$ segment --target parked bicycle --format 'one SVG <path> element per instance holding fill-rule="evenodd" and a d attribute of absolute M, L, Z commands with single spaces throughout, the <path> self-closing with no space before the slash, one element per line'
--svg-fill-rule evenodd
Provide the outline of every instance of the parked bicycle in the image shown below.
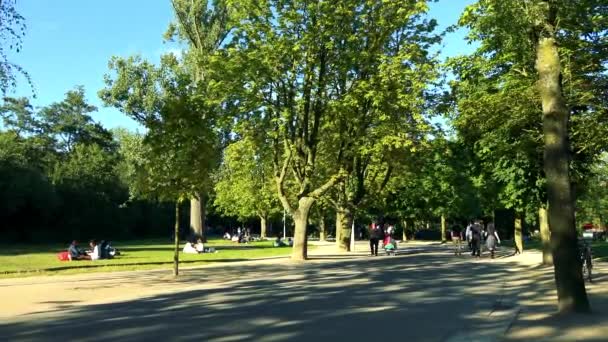
<path fill-rule="evenodd" d="M 592 258 L 593 260 L 591 245 L 584 239 L 579 241 L 579 259 L 581 263 L 583 278 L 591 282 L 592 280 L 592 273 L 593 265 Z"/>

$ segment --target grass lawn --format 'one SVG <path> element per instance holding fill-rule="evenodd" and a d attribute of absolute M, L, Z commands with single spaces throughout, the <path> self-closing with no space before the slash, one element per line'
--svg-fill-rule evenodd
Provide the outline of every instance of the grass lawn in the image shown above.
<path fill-rule="evenodd" d="M 67 250 L 67 245 L 58 244 L 44 245 L 14 245 L 4 244 L 0 245 L 0 278 L 40 275 L 67 274 L 97 272 L 155 269 L 168 269 L 172 268 L 173 252 L 173 244 L 167 240 L 151 240 L 127 241 L 121 242 L 113 240 L 112 245 L 120 251 L 121 255 L 113 259 L 92 261 L 59 261 L 56 256 L 58 252 Z M 272 247 L 272 241 L 263 241 L 246 244 L 239 244 L 219 239 L 211 239 L 205 246 L 214 247 L 219 253 L 199 254 L 187 254 L 181 253 L 184 243 L 180 243 L 180 266 L 191 266 L 217 262 L 243 261 L 258 258 L 290 255 L 291 247 Z M 86 246 L 82 243 L 79 248 L 85 249 Z"/>
<path fill-rule="evenodd" d="M 594 259 L 598 261 L 608 261 L 608 242 L 604 241 L 594 241 L 591 245 Z M 530 249 L 541 250 L 541 241 L 537 239 L 532 239 L 524 243 L 524 249 Z"/>

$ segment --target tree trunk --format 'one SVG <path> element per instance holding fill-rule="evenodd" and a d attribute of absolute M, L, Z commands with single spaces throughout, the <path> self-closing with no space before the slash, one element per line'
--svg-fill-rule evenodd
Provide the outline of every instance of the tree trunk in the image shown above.
<path fill-rule="evenodd" d="M 201 218 L 201 223 L 202 227 L 201 236 L 203 242 L 207 242 L 207 233 L 205 224 L 206 216 L 206 194 L 201 192 L 200 196 L 201 210 L 200 214 Z"/>
<path fill-rule="evenodd" d="M 516 253 L 523 253 L 523 240 L 522 227 L 522 223 L 521 214 L 517 213 L 516 212 L 514 223 L 514 240 L 516 251 Z"/>
<path fill-rule="evenodd" d="M 405 241 L 407 241 L 407 220 L 405 219 L 402 220 L 403 232 L 403 236 L 402 240 Z"/>
<path fill-rule="evenodd" d="M 551 230 L 551 243 L 555 272 L 555 278 L 558 295 L 558 310 L 563 313 L 570 312 L 590 312 L 590 307 L 586 292 L 577 250 L 577 239 L 574 212 L 574 197 L 569 175 L 569 152 L 568 131 L 569 111 L 562 95 L 561 74 L 561 65 L 553 31 L 549 37 L 541 37 L 538 42 L 536 66 L 539 76 L 538 84 L 542 102 L 543 118 L 543 128 L 545 145 L 544 150 L 544 168 L 547 184 L 549 226 Z M 551 16 L 556 11 L 555 4 L 550 4 Z"/>
<path fill-rule="evenodd" d="M 326 241 L 326 224 L 324 216 L 321 216 L 321 218 L 319 220 L 320 241 Z"/>
<path fill-rule="evenodd" d="M 190 233 L 194 236 L 198 237 L 202 237 L 203 233 L 202 214 L 202 209 L 200 197 L 198 193 L 190 200 Z"/>
<path fill-rule="evenodd" d="M 179 231 L 180 211 L 180 200 L 176 201 L 175 210 L 175 215 L 174 238 L 174 257 L 173 274 L 174 276 L 178 276 L 179 272 L 179 241 L 180 241 L 179 236 Z"/>
<path fill-rule="evenodd" d="M 293 219 L 295 224 L 294 241 L 291 259 L 295 261 L 303 261 L 307 259 L 307 229 L 308 217 L 310 209 L 315 200 L 310 197 L 303 197 L 299 201 L 298 209 L 294 211 Z"/>
<path fill-rule="evenodd" d="M 446 220 L 445 215 L 441 215 L 441 240 L 442 242 L 446 242 L 447 241 L 446 232 Z"/>
<path fill-rule="evenodd" d="M 265 215 L 260 215 L 260 225 L 261 231 L 260 236 L 263 240 L 264 239 L 267 237 L 267 219 Z"/>
<path fill-rule="evenodd" d="M 336 229 L 340 231 L 340 239 L 336 239 L 336 246 L 339 251 L 343 251 L 347 252 L 350 251 L 350 244 L 353 215 L 349 208 L 341 207 L 336 209 Z"/>
<path fill-rule="evenodd" d="M 342 235 L 342 230 L 340 229 L 341 225 L 341 223 L 338 212 L 336 211 L 335 233 L 335 235 L 336 248 L 338 248 L 340 239 L 341 241 Z"/>
<path fill-rule="evenodd" d="M 543 260 L 543 265 L 553 265 L 553 261 L 550 242 L 550 230 L 548 222 L 547 209 L 542 206 L 539 209 L 539 219 L 541 239 L 542 246 Z"/>

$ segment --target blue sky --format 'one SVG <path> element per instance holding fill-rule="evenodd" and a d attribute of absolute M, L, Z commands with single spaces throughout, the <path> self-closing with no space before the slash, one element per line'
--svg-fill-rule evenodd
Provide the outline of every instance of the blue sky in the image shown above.
<path fill-rule="evenodd" d="M 113 108 L 104 108 L 96 93 L 103 87 L 103 76 L 107 71 L 107 63 L 111 56 L 127 56 L 140 53 L 146 59 L 157 60 L 162 53 L 174 48 L 173 46 L 163 43 L 162 35 L 172 18 L 170 0 L 17 0 L 17 8 L 26 19 L 28 27 L 21 53 L 11 56 L 11 60 L 22 66 L 31 75 L 37 96 L 32 102 L 37 106 L 43 106 L 63 99 L 65 92 L 77 85 L 84 85 L 88 101 L 99 108 L 98 112 L 93 114 L 93 118 L 108 128 L 123 127 L 133 130 L 138 128 L 137 123 Z M 474 2 L 474 0 L 442 0 L 432 5 L 431 15 L 438 20 L 442 28 L 455 23 L 465 6 Z M 464 32 L 458 32 L 447 37 L 442 50 L 442 56 L 452 56 L 468 52 L 472 49 L 463 40 Z M 18 88 L 12 96 L 31 96 L 31 91 L 21 79 Z"/>

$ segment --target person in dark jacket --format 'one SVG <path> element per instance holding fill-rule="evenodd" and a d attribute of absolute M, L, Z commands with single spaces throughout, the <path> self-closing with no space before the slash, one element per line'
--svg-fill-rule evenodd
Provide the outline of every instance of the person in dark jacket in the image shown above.
<path fill-rule="evenodd" d="M 477 221 L 472 225 L 471 230 L 471 238 L 472 252 L 472 256 L 475 256 L 480 257 L 481 253 L 481 238 L 483 229 L 481 221 Z"/>
<path fill-rule="evenodd" d="M 379 242 L 382 238 L 383 233 L 382 228 L 381 226 L 373 222 L 370 228 L 370 247 L 371 255 L 373 256 L 377 256 L 378 254 L 378 250 Z"/>

